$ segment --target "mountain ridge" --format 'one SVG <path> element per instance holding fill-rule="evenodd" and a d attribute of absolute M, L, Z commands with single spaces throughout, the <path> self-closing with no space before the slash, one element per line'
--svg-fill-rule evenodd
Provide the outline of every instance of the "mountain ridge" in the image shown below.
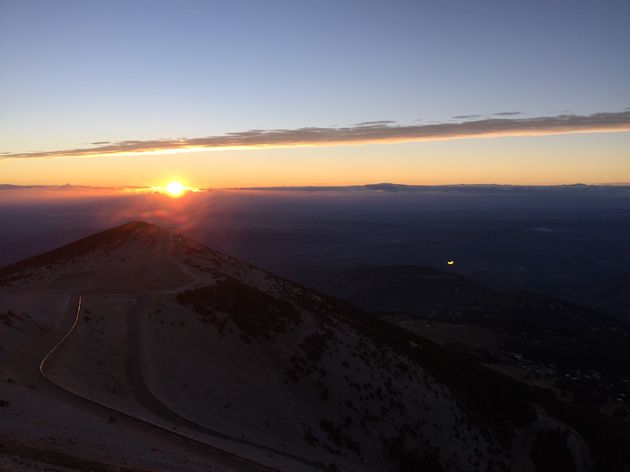
<path fill-rule="evenodd" d="M 16 262 L 0 268 L 0 284 L 9 275 L 34 267 L 53 264 L 76 257 L 94 250 L 99 247 L 105 245 L 115 246 L 124 244 L 130 238 L 135 235 L 137 236 L 142 231 L 148 232 L 150 230 L 155 232 L 164 230 L 156 225 L 151 224 L 143 221 L 132 221 L 94 234 L 51 250 Z"/>

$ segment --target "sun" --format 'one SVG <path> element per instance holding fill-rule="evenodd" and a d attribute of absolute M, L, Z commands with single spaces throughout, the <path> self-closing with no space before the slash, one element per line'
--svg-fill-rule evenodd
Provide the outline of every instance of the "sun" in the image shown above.
<path fill-rule="evenodd" d="M 185 191 L 185 186 L 181 183 L 176 181 L 172 181 L 167 184 L 165 188 L 167 193 L 172 197 L 178 197 L 182 195 Z"/>

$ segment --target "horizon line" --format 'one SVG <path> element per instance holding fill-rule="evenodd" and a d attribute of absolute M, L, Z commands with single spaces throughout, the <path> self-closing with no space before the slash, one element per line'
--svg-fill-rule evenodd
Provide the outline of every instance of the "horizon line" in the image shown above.
<path fill-rule="evenodd" d="M 293 185 L 206 187 L 193 188 L 188 186 L 189 191 L 195 193 L 206 191 L 225 190 L 248 191 L 246 190 L 270 191 L 331 190 L 346 190 L 359 189 L 370 190 L 419 189 L 465 187 L 490 187 L 499 188 L 503 187 L 518 188 L 556 188 L 617 187 L 630 187 L 630 182 L 600 183 L 584 183 L 580 182 L 568 183 L 546 184 L 484 183 L 421 184 L 410 184 L 390 182 L 378 182 L 374 183 L 339 185 Z M 96 186 L 76 184 L 14 184 L 0 183 L 0 191 L 23 190 L 59 190 L 63 191 L 96 190 L 127 191 L 141 193 L 159 193 L 158 187 L 154 186 L 131 185 L 123 186 Z"/>

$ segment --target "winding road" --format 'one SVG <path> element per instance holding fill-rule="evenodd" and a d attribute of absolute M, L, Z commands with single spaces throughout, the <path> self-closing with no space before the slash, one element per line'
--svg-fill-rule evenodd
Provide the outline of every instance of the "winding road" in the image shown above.
<path fill-rule="evenodd" d="M 82 296 L 77 296 L 76 311 L 71 303 L 73 323 L 65 334 L 45 355 L 39 364 L 38 375 L 47 381 L 43 384 L 37 381 L 39 391 L 74 405 L 102 417 L 109 419 L 113 413 L 117 416 L 118 424 L 143 433 L 177 448 L 191 451 L 209 458 L 219 466 L 224 466 L 232 470 L 257 472 L 278 470 L 240 456 L 143 419 L 126 413 L 71 391 L 48 377 L 46 373 L 46 365 L 75 330 L 81 313 Z"/>
<path fill-rule="evenodd" d="M 301 465 L 320 470 L 324 469 L 323 464 L 205 427 L 181 416 L 169 408 L 151 393 L 144 380 L 142 340 L 139 317 L 147 308 L 151 300 L 151 293 L 134 291 L 137 301 L 127 313 L 127 336 L 128 344 L 126 364 L 126 381 L 133 396 L 144 408 L 171 425 L 243 445 L 294 461 Z M 63 346 L 65 342 L 74 332 L 80 318 L 83 295 L 77 295 L 76 305 L 72 304 L 73 321 L 71 326 L 62 338 L 48 351 L 39 364 L 39 373 L 53 388 L 55 395 L 63 394 L 71 396 L 73 401 L 80 401 L 81 407 L 109 415 L 113 413 L 123 416 L 127 422 L 138 428 L 157 434 L 172 443 L 202 453 L 218 463 L 240 471 L 267 471 L 275 469 L 208 444 L 177 431 L 128 414 L 73 392 L 58 384 L 46 375 L 46 365 Z"/>

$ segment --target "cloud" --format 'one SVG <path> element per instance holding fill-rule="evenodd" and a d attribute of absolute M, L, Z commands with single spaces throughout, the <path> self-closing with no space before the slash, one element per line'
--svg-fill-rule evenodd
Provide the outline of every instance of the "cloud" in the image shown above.
<path fill-rule="evenodd" d="M 356 123 L 355 126 L 362 126 L 360 127 L 369 126 L 377 126 L 388 125 L 396 123 L 395 121 L 386 120 L 383 120 L 379 121 L 368 121 Z"/>
<path fill-rule="evenodd" d="M 502 112 L 494 113 L 494 116 L 512 116 L 521 115 L 522 113 L 523 112 L 515 111 L 504 111 L 506 112 Z"/>
<path fill-rule="evenodd" d="M 472 114 L 474 115 L 458 115 L 451 117 L 454 119 L 465 119 L 478 118 L 482 115 Z"/>
<path fill-rule="evenodd" d="M 294 129 L 253 130 L 234 132 L 223 135 L 195 138 L 140 140 L 129 140 L 86 148 L 5 154 L 0 156 L 0 160 L 34 158 L 78 157 L 134 154 L 139 153 L 172 153 L 211 150 L 247 149 L 367 144 L 405 142 L 467 138 L 518 136 L 533 136 L 574 133 L 630 131 L 630 111 L 609 113 L 598 113 L 590 115 L 576 115 L 568 114 L 530 118 L 490 118 L 471 121 L 392 126 L 388 123 L 342 127 L 310 127 Z"/>

